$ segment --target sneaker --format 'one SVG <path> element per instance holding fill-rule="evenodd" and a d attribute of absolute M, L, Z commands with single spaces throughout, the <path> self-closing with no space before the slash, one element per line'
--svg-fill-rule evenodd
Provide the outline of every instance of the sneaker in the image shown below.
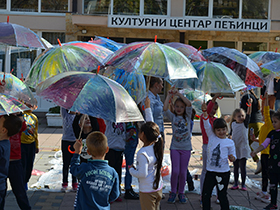
<path fill-rule="evenodd" d="M 122 198 L 120 197 L 119 197 L 114 201 L 117 202 L 122 202 Z"/>
<path fill-rule="evenodd" d="M 278 209 L 277 206 L 278 205 L 270 204 L 264 208 L 262 209 L 265 210 Z"/>
<path fill-rule="evenodd" d="M 261 172 L 262 171 L 261 162 L 260 160 L 257 164 L 257 168 L 255 172 L 255 174 L 257 174 Z"/>
<path fill-rule="evenodd" d="M 137 193 L 136 194 L 132 188 L 130 189 L 126 189 L 125 195 L 124 198 L 127 199 L 138 200 L 139 199 L 139 195 Z"/>
<path fill-rule="evenodd" d="M 62 187 L 61 190 L 62 192 L 66 192 L 67 191 L 68 183 L 62 183 Z"/>
<path fill-rule="evenodd" d="M 200 207 L 203 208 L 203 204 L 201 200 L 200 203 Z"/>
<path fill-rule="evenodd" d="M 78 183 L 72 183 L 72 191 L 76 192 L 78 188 Z"/>
<path fill-rule="evenodd" d="M 169 195 L 168 201 L 166 202 L 173 204 L 175 203 L 176 195 L 175 193 L 171 192 Z"/>
<path fill-rule="evenodd" d="M 263 196 L 263 198 L 262 196 L 260 200 L 265 203 L 269 204 L 271 200 L 270 196 L 271 195 L 267 194 Z"/>
<path fill-rule="evenodd" d="M 247 191 L 247 189 L 245 185 L 243 186 L 242 186 L 241 190 L 243 191 Z"/>
<path fill-rule="evenodd" d="M 220 203 L 219 199 L 216 199 L 216 204 L 220 204 Z"/>
<path fill-rule="evenodd" d="M 183 193 L 179 193 L 178 195 L 179 201 L 180 203 L 184 204 L 188 201 L 187 200 L 184 194 Z"/>
<path fill-rule="evenodd" d="M 233 186 L 229 189 L 234 190 L 240 189 L 239 188 L 238 184 L 237 186 Z"/>

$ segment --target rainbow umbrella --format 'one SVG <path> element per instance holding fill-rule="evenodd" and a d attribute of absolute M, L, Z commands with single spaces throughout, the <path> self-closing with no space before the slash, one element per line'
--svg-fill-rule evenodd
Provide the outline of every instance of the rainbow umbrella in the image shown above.
<path fill-rule="evenodd" d="M 0 93 L 0 115 L 8 115 L 13 113 L 22 112 L 30 109 L 21 102 L 15 98 L 11 96 L 7 95 L 3 93 Z"/>
<path fill-rule="evenodd" d="M 29 88 L 28 86 L 15 76 L 10 73 L 8 73 L 0 72 L 0 82 L 1 80 L 0 88 L 0 92 L 13 97 L 21 101 L 29 104 L 33 106 L 37 106 L 37 101 L 34 96 L 32 92 Z"/>
<path fill-rule="evenodd" d="M 123 47 L 114 53 L 114 55 L 107 59 L 105 65 L 117 69 L 122 69 L 126 71 L 131 72 L 135 71 L 144 75 L 151 76 L 160 77 L 166 79 L 195 78 L 196 78 L 196 74 L 195 70 L 189 60 L 179 51 L 171 47 L 155 42 L 134 42 Z"/>
<path fill-rule="evenodd" d="M 258 87 L 262 87 L 264 84 L 263 75 L 258 65 L 251 59 L 246 55 L 242 53 L 235 49 L 231 49 L 226 47 L 214 47 L 205 50 L 204 49 L 202 53 L 205 58 L 211 61 L 221 63 L 233 70 L 245 83 L 247 85 L 255 86 Z"/>
<path fill-rule="evenodd" d="M 260 67 L 262 72 L 265 76 L 270 75 L 276 78 L 280 78 L 280 58 L 277 59 L 264 64 Z"/>
<path fill-rule="evenodd" d="M 260 66 L 269 62 L 280 58 L 280 53 L 276 52 L 263 51 L 260 51 L 253 53 L 248 56 L 250 58 Z"/>
<path fill-rule="evenodd" d="M 86 72 L 76 72 L 65 72 L 49 78 L 37 86 L 36 91 L 37 95 L 41 96 L 44 98 L 51 100 L 58 105 L 71 111 L 78 112 L 113 122 L 125 122 L 142 121 L 144 120 L 135 102 L 123 87 L 118 83 L 106 77 L 92 73 Z"/>
<path fill-rule="evenodd" d="M 85 43 L 79 43 L 76 42 L 72 43 L 68 43 L 51 48 L 42 53 L 43 54 L 38 56 L 40 57 L 34 61 L 27 77 L 25 83 L 31 87 L 35 88 L 40 82 L 44 81 L 48 78 L 63 72 L 76 71 L 87 72 L 92 71 L 103 65 L 103 59 L 111 54 L 112 52 L 105 48 L 101 46 L 95 44 Z"/>
<path fill-rule="evenodd" d="M 169 43 L 165 43 L 165 45 L 172 47 L 178 50 L 184 54 L 190 61 L 191 62 L 193 62 L 206 61 L 206 60 L 200 52 L 199 49 L 194 48 L 193 46 L 177 42 L 173 42 Z"/>
<path fill-rule="evenodd" d="M 119 43 L 112 40 L 108 38 L 98 36 L 94 36 L 96 37 L 88 42 L 100 45 L 114 52 L 116 51 L 125 45 L 127 44 L 123 43 Z"/>

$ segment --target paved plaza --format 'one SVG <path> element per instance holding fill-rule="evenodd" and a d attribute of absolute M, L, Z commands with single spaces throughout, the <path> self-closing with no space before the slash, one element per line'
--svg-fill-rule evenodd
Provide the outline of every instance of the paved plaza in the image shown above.
<path fill-rule="evenodd" d="M 55 153 L 60 149 L 62 133 L 62 128 L 58 127 L 49 127 L 46 125 L 46 121 L 44 117 L 39 117 L 39 139 L 40 151 L 36 156 L 34 168 L 47 173 L 51 168 L 49 161 L 53 158 Z M 27 192 L 32 209 L 53 210 L 57 209 L 62 210 L 72 210 L 75 197 L 75 193 L 73 192 L 64 193 L 58 192 L 52 192 L 40 190 L 32 190 L 32 189 Z M 256 210 L 261 210 L 266 204 L 254 199 L 255 193 L 261 190 L 254 187 L 248 187 L 248 191 L 234 190 L 228 190 L 228 196 L 230 205 L 237 206 L 242 206 Z M 180 204 L 177 200 L 175 204 L 168 204 L 167 201 L 168 194 L 166 194 L 166 198 L 161 201 L 161 209 L 166 210 L 181 209 L 196 210 L 200 210 L 199 194 L 187 193 L 188 202 L 185 204 Z M 193 151 L 190 161 L 189 170 L 198 169 L 198 180 L 202 165 L 201 157 L 202 135 L 194 135 L 192 139 Z M 137 200 L 127 200 L 123 198 L 124 194 L 122 194 L 123 202 L 114 202 L 111 206 L 111 210 L 127 210 L 131 209 L 136 210 L 140 210 L 140 202 Z M 19 208 L 10 187 L 9 186 L 7 195 L 5 209 L 10 210 L 18 210 Z M 261 175 L 255 175 L 254 172 L 256 165 L 250 159 L 247 163 L 247 176 L 251 179 L 258 181 L 261 181 Z M 166 142 L 165 147 L 165 153 L 169 154 L 169 148 L 172 135 L 170 122 L 165 122 L 165 129 Z M 38 181 L 39 176 L 32 176 L 28 186 L 30 186 Z M 215 195 L 212 198 L 212 204 L 213 210 L 217 210 L 221 207 L 215 203 Z M 278 195 L 278 204 L 280 200 Z M 140 143 L 138 147 L 142 147 Z"/>

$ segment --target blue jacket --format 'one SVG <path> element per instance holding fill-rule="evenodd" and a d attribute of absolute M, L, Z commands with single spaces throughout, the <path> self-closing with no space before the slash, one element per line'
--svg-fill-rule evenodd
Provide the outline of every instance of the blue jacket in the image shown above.
<path fill-rule="evenodd" d="M 10 150 L 10 142 L 7 138 L 7 140 L 1 140 L 0 143 L 0 191 L 5 190 L 7 186 L 6 185 L 6 181 L 8 174 L 9 168 Z"/>
<path fill-rule="evenodd" d="M 74 154 L 71 161 L 71 166 L 70 171 L 73 176 L 77 177 L 80 181 L 74 205 L 75 210 L 86 210 L 90 209 L 103 210 L 110 210 L 110 203 L 118 198 L 120 193 L 119 190 L 119 184 L 118 175 L 114 168 L 113 168 L 108 165 L 108 161 L 104 160 L 95 160 L 89 159 L 88 163 L 84 163 L 80 164 L 80 155 Z"/>

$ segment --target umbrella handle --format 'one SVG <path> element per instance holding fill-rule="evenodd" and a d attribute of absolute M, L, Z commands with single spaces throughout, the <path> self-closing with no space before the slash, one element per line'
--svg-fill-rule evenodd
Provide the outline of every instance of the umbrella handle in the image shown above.
<path fill-rule="evenodd" d="M 72 146 L 70 145 L 69 144 L 68 149 L 69 153 L 74 154 L 75 152 L 76 151 L 71 151 L 70 147 Z"/>
<path fill-rule="evenodd" d="M 225 97 L 223 96 L 217 98 L 220 100 L 221 100 Z"/>
<path fill-rule="evenodd" d="M 264 100 L 266 98 L 261 95 L 260 98 L 262 100 Z"/>
<path fill-rule="evenodd" d="M 250 107 L 253 105 L 251 104 L 246 103 L 247 106 Z"/>

